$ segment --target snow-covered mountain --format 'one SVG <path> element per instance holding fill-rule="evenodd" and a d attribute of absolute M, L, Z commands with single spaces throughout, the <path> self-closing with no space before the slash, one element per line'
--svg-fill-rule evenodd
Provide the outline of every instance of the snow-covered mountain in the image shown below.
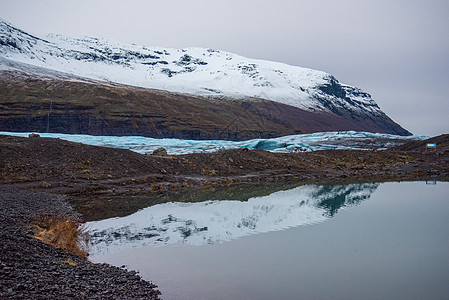
<path fill-rule="evenodd" d="M 369 94 L 355 87 L 339 83 L 333 76 L 324 72 L 268 61 L 247 58 L 227 52 L 202 48 L 176 49 L 125 44 L 106 39 L 88 37 L 82 38 L 71 38 L 53 34 L 38 37 L 25 32 L 0 19 L 0 56 L 3 60 L 0 64 L 20 63 L 20 69 L 24 66 L 36 66 L 44 68 L 52 72 L 56 71 L 101 81 L 110 82 L 224 100 L 241 99 L 265 99 L 310 112 L 333 114 L 351 121 L 356 118 L 358 123 L 365 118 L 373 122 L 384 122 L 389 123 L 382 132 L 400 134 L 409 134 L 390 120 L 381 110 Z M 352 128 L 344 126 L 346 130 L 359 130 L 363 128 Z"/>
<path fill-rule="evenodd" d="M 20 30 L 5 21 L 0 21 L 0 54 L 9 59 L 90 78 L 144 87 L 205 96 L 241 97 L 252 97 L 272 100 L 300 108 L 311 110 L 332 110 L 334 106 L 352 110 L 367 110 L 373 113 L 382 113 L 370 96 L 359 89 L 339 83 L 334 77 L 323 72 L 274 62 L 247 58 L 227 52 L 210 49 L 198 48 L 175 49 L 124 44 L 105 39 L 87 37 L 83 38 L 71 38 L 53 34 L 42 37 L 36 37 Z"/>
<path fill-rule="evenodd" d="M 160 204 L 146 208 L 126 217 L 107 219 L 100 221 L 86 223 L 91 237 L 92 255 L 118 252 L 120 249 L 140 247 L 151 245 L 158 246 L 172 244 L 204 245 L 224 242 L 250 235 L 282 230 L 288 228 L 322 222 L 334 216 L 340 209 L 357 205 L 362 201 L 368 199 L 380 184 L 369 183 L 367 184 L 358 184 L 330 186 L 302 186 L 289 190 L 276 192 L 267 196 L 250 198 L 246 201 L 219 200 L 196 203 L 170 203 Z"/>

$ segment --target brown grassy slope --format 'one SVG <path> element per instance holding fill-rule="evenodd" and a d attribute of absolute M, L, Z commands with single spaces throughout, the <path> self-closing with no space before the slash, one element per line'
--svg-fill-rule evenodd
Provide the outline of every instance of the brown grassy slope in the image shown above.
<path fill-rule="evenodd" d="M 48 123 L 50 132 L 129 135 L 134 134 L 157 137 L 188 135 L 192 137 L 202 138 L 211 137 L 218 131 L 225 137 L 236 135 L 239 131 L 241 136 L 250 135 L 257 137 L 260 133 L 266 136 L 295 133 L 295 130 L 287 126 L 250 113 L 241 108 L 241 102 L 214 101 L 205 98 L 188 96 L 160 91 L 97 82 L 48 79 L 44 80 L 21 74 L 11 73 L 0 84 L 0 118 L 2 130 L 11 130 L 16 131 L 26 128 L 30 130 L 45 131 Z"/>
<path fill-rule="evenodd" d="M 316 113 L 270 101 L 258 99 L 224 100 L 207 98 L 95 81 L 65 78 L 47 78 L 21 72 L 0 71 L 0 130 L 11 131 L 29 131 L 69 133 L 80 133 L 98 135 L 140 135 L 159 138 L 168 137 L 198 139 L 221 139 L 238 140 L 263 137 L 264 138 L 300 133 L 306 133 L 322 131 L 352 130 L 406 134 L 406 131 L 386 117 L 379 119 L 364 116 L 339 116 L 335 114 L 322 112 Z"/>

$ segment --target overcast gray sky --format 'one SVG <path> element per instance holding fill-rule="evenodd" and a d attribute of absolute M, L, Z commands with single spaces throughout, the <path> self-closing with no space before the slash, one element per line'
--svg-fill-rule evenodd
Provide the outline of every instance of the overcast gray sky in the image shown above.
<path fill-rule="evenodd" d="M 71 36 L 95 36 L 112 38 L 119 41 L 144 45 L 180 48 L 195 46 L 225 50 L 248 57 L 275 61 L 325 71 L 335 76 L 341 82 L 359 87 L 371 94 L 380 107 L 394 120 L 414 134 L 431 136 L 449 132 L 449 0 L 342 0 L 338 1 L 332 0 L 228 0 L 224 1 L 202 0 L 125 1 L 113 0 L 104 1 L 84 0 L 67 1 L 53 0 L 0 0 L 0 16 L 25 31 L 37 34 L 56 33 Z"/>

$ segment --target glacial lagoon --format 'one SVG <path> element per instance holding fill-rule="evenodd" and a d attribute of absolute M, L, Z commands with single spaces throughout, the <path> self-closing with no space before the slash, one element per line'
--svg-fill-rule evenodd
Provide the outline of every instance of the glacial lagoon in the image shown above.
<path fill-rule="evenodd" d="M 256 188 L 242 196 L 235 192 L 220 191 L 221 197 L 201 200 L 176 202 L 176 197 L 169 198 L 169 202 L 156 204 L 126 215 L 87 223 L 91 236 L 91 261 L 104 262 L 138 271 L 143 278 L 152 281 L 158 285 L 164 299 L 398 299 L 445 299 L 449 293 L 449 182 L 403 182 L 398 183 L 372 183 L 341 185 L 311 185 L 291 187 L 258 193 Z"/>

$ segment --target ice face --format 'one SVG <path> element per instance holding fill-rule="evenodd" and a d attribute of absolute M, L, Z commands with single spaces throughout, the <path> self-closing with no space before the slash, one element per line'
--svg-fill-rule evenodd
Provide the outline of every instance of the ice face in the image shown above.
<path fill-rule="evenodd" d="M 376 149 L 381 149 L 393 146 L 397 141 L 420 140 L 429 138 L 425 136 L 410 136 L 406 137 L 387 134 L 372 133 L 364 132 L 347 131 L 345 132 L 327 132 L 286 136 L 277 138 L 267 139 L 256 139 L 244 141 L 204 140 L 158 139 L 136 136 L 101 136 L 49 133 L 38 133 L 43 137 L 58 138 L 74 142 L 84 143 L 90 145 L 127 149 L 144 154 L 149 154 L 158 148 L 163 147 L 166 149 L 168 154 L 208 153 L 223 150 L 242 148 L 265 150 L 275 152 L 290 152 L 311 151 L 331 149 L 358 149 L 360 150 L 369 149 L 364 141 L 369 141 L 370 147 L 376 147 Z M 27 137 L 30 133 L 0 132 L 0 134 Z M 378 145 L 375 141 L 379 141 Z"/>

